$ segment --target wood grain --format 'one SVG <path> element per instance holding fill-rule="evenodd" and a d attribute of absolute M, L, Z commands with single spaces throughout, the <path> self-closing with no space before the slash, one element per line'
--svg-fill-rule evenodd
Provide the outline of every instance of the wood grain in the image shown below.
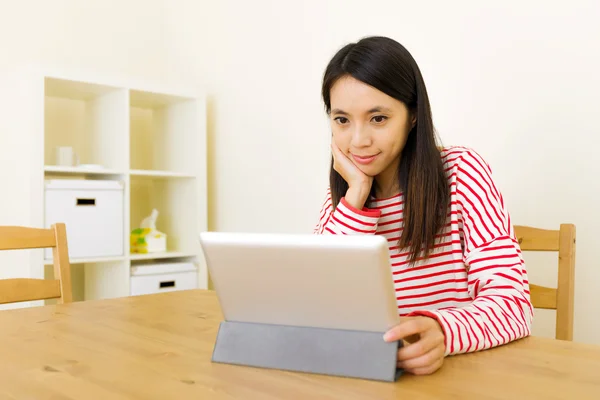
<path fill-rule="evenodd" d="M 575 281 L 575 263 L 576 241 L 576 230 L 574 225 L 570 224 L 562 224 L 559 231 L 560 239 L 560 245 L 558 267 L 557 303 L 556 328 L 556 338 L 564 340 L 573 340 L 573 333 Z"/>
<path fill-rule="evenodd" d="M 533 284 L 530 284 L 530 295 L 532 303 L 535 308 L 544 309 L 549 309 L 554 310 L 557 306 L 557 290 L 553 288 L 550 288 Z"/>
<path fill-rule="evenodd" d="M 542 229 L 526 226 L 514 226 L 515 235 L 522 251 L 559 251 L 559 230 L 550 230 Z"/>
<path fill-rule="evenodd" d="M 463 399 L 597 399 L 600 392 L 600 347 L 564 341 L 530 337 L 495 349 L 469 354 L 448 357 L 442 369 L 430 376 L 403 375 L 397 383 L 379 382 L 211 363 L 211 355 L 219 323 L 223 319 L 216 297 L 212 291 L 194 290 L 107 300 L 82 302 L 0 312 L 0 398 L 71 399 L 281 399 Z"/>
<path fill-rule="evenodd" d="M 37 279 L 17 278 L 0 280 L 0 304 L 12 303 L 57 298 L 59 303 L 67 303 L 72 301 L 72 288 L 66 229 L 65 223 L 55 223 L 48 229 L 42 229 L 29 227 L 9 226 L 0 226 L 0 250 L 18 250 L 52 248 L 55 279 Z"/>
<path fill-rule="evenodd" d="M 59 296 L 58 303 L 67 303 L 72 302 L 72 286 L 70 262 L 68 252 L 68 244 L 65 224 L 57 224 L 53 226 L 54 233 L 56 240 L 56 245 L 53 249 L 53 256 L 54 278 L 60 281 L 61 286 L 61 296 Z"/>
<path fill-rule="evenodd" d="M 59 280 L 45 280 L 25 278 L 14 278 L 12 279 L 0 280 L 0 304 L 12 303 L 25 301 L 50 299 L 60 297 L 61 293 L 60 284 Z"/>
<path fill-rule="evenodd" d="M 53 231 L 48 229 L 42 229 L 14 226 L 2 226 L 0 229 L 0 250 L 32 249 L 33 248 L 49 248 L 55 246 L 56 241 Z"/>

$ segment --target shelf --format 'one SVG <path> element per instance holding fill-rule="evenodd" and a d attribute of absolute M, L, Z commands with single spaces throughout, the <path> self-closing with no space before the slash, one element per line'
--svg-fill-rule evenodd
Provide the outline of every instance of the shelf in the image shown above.
<path fill-rule="evenodd" d="M 149 178 L 192 178 L 196 177 L 193 174 L 189 174 L 177 172 L 168 171 L 146 170 L 130 170 L 130 175 L 137 177 L 144 178 L 144 177 Z"/>
<path fill-rule="evenodd" d="M 195 257 L 197 254 L 190 252 L 174 252 L 176 251 L 170 252 L 168 252 L 140 254 L 132 253 L 129 257 L 131 261 L 146 260 L 161 259 L 176 258 Z"/>
<path fill-rule="evenodd" d="M 196 99 L 134 90 L 130 91 L 129 106 L 130 163 L 129 168 L 135 170 L 160 171 L 171 171 L 186 174 L 190 171 L 197 171 L 199 165 L 198 150 L 204 144 L 200 141 L 205 124 L 204 107 L 204 102 Z"/>
<path fill-rule="evenodd" d="M 186 252 L 197 247 L 197 236 L 198 228 L 195 222 L 197 215 L 197 179 L 150 179 L 145 176 L 138 176 L 132 175 L 130 181 L 130 204 L 129 208 L 130 224 L 130 231 L 140 226 L 143 219 L 151 214 L 152 210 L 156 209 L 159 213 L 156 223 L 156 228 L 167 235 L 167 247 L 170 252 Z"/>
<path fill-rule="evenodd" d="M 54 219 L 52 210 L 68 209 L 73 202 L 67 199 L 65 208 L 60 204 L 52 205 L 52 197 L 47 195 L 48 180 L 62 185 L 76 180 L 85 189 L 103 181 L 118 182 L 123 191 L 122 196 L 110 212 L 119 217 L 109 218 L 123 236 L 123 249 L 104 252 L 108 254 L 123 253 L 119 256 L 97 257 L 96 253 L 77 251 L 70 258 L 74 296 L 78 300 L 92 300 L 128 296 L 131 292 L 130 266 L 155 263 L 192 262 L 198 267 L 198 280 L 201 288 L 208 287 L 208 273 L 198 240 L 198 232 L 207 230 L 207 178 L 206 97 L 186 84 L 174 88 L 140 82 L 114 81 L 107 76 L 63 71 L 43 71 L 36 68 L 9 79 L 0 94 L 0 100 L 13 111 L 0 120 L 3 130 L 21 133 L 32 139 L 27 141 L 31 154 L 11 160 L 9 150 L 4 152 L 10 162 L 3 164 L 20 171 L 23 164 L 27 164 L 28 175 L 20 179 L 30 183 L 22 187 L 27 189 L 20 206 L 35 226 L 47 226 L 46 220 Z M 159 211 L 156 228 L 167 235 L 167 252 L 146 254 L 130 253 L 130 234 L 154 209 Z M 12 264 L 29 264 L 29 275 L 38 279 L 53 274 L 53 261 L 46 251 L 18 254 L 22 262 Z M 101 231 L 104 238 L 110 235 L 94 215 L 105 204 L 99 200 L 94 207 L 77 207 L 77 219 L 69 219 L 71 224 L 80 223 L 91 231 Z M 70 248 L 81 250 L 77 240 L 69 239 Z M 82 206 L 91 202 L 78 202 Z"/>
<path fill-rule="evenodd" d="M 114 262 L 125 261 L 125 256 L 116 256 L 112 257 L 106 257 L 84 258 L 74 258 L 69 260 L 71 265 L 76 264 L 84 264 L 99 263 Z M 53 260 L 44 259 L 44 265 L 53 265 Z"/>
<path fill-rule="evenodd" d="M 198 255 L 192 252 L 187 252 L 167 251 L 169 252 L 152 253 L 144 254 L 140 253 L 140 254 L 133 253 L 129 255 L 129 259 L 132 261 L 151 260 L 156 259 L 183 258 L 194 257 Z M 101 263 L 112 262 L 125 261 L 126 257 L 122 256 L 116 256 L 114 257 L 81 258 L 75 258 L 70 260 L 70 264 L 84 264 Z M 45 259 L 44 261 L 44 265 L 53 265 L 53 261 Z"/>
<path fill-rule="evenodd" d="M 123 171 L 108 169 L 83 168 L 81 167 L 71 167 L 57 166 L 47 165 L 44 167 L 44 171 L 49 174 L 64 175 L 120 175 L 124 174 Z"/>
<path fill-rule="evenodd" d="M 129 125 L 128 102 L 128 90 L 121 88 L 89 82 L 80 82 L 46 77 L 44 81 L 44 101 L 43 105 L 44 131 L 44 165 L 54 165 L 58 164 L 56 151 L 58 147 L 71 147 L 80 164 L 98 164 L 114 170 L 124 170 L 128 169 L 127 160 L 127 138 Z"/>

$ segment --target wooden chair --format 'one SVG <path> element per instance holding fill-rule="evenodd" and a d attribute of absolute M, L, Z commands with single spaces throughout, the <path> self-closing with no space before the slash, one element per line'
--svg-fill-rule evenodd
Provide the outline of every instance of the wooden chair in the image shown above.
<path fill-rule="evenodd" d="M 524 226 L 514 226 L 515 234 L 522 251 L 558 251 L 558 284 L 556 289 L 530 284 L 530 290 L 532 303 L 535 308 L 556 310 L 556 330 L 555 335 L 556 339 L 573 341 L 574 291 L 575 256 L 576 244 L 576 230 L 574 224 L 561 224 L 559 230 L 547 230 Z"/>
<path fill-rule="evenodd" d="M 58 303 L 67 303 L 72 302 L 72 290 L 70 266 L 65 224 L 59 223 L 54 225 L 49 229 L 43 229 L 13 226 L 0 226 L 0 250 L 14 250 L 44 248 L 53 248 L 54 280 L 40 279 L 20 278 L 0 280 L 0 304 L 49 299 L 58 299 Z"/>

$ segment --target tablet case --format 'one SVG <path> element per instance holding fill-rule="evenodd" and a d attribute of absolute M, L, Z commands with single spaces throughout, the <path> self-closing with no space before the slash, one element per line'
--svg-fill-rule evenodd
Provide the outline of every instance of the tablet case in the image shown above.
<path fill-rule="evenodd" d="M 402 371 L 396 368 L 397 351 L 402 342 L 387 343 L 383 339 L 383 333 L 317 328 L 223 321 L 220 325 L 212 356 L 212 362 L 276 369 L 392 382 L 398 379 Z"/>

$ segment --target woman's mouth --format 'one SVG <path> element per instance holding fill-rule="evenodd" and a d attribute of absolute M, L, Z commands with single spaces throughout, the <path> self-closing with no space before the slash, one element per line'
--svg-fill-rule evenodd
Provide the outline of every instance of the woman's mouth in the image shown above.
<path fill-rule="evenodd" d="M 372 163 L 376 158 L 380 154 L 359 156 L 359 155 L 352 154 L 352 158 L 358 163 L 364 165 L 365 165 Z"/>

